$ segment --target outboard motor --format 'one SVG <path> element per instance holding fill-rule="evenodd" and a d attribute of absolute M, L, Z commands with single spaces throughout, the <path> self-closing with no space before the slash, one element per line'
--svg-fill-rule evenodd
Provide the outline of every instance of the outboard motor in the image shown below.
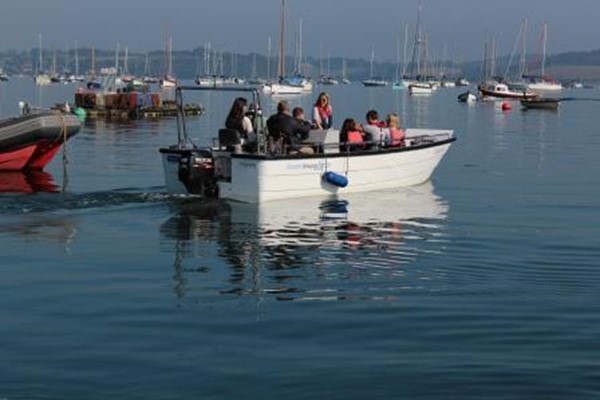
<path fill-rule="evenodd" d="M 178 178 L 184 185 L 189 193 L 210 197 L 218 197 L 218 186 L 214 174 L 214 162 L 212 152 L 206 149 L 196 149 L 188 152 L 180 158 L 178 173 Z"/>

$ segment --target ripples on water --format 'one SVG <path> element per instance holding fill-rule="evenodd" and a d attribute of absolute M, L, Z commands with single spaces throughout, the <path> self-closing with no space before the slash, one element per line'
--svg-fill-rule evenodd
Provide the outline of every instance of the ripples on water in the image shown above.
<path fill-rule="evenodd" d="M 382 193 L 377 196 L 348 196 L 342 200 L 337 199 L 320 201 L 302 200 L 278 202 L 257 206 L 223 202 L 208 204 L 194 202 L 179 204 L 177 214 L 161 227 L 161 233 L 177 242 L 177 259 L 183 263 L 186 257 L 193 258 L 193 254 L 208 254 L 213 245 L 211 238 L 217 237 L 220 257 L 226 258 L 233 269 L 230 282 L 234 286 L 224 292 L 243 294 L 263 293 L 277 293 L 279 299 L 294 300 L 325 300 L 351 298 L 377 298 L 375 294 L 354 289 L 338 287 L 338 282 L 374 279 L 379 280 L 401 278 L 402 284 L 384 288 L 385 296 L 393 296 L 396 291 L 419 285 L 419 280 L 432 278 L 426 273 L 405 268 L 420 257 L 442 252 L 445 240 L 441 220 L 446 219 L 447 205 L 432 193 L 432 185 L 426 185 L 401 191 Z M 371 206 L 378 209 L 377 215 L 370 215 Z M 314 284 L 324 287 L 305 287 Z"/>
<path fill-rule="evenodd" d="M 412 99 L 405 94 L 351 87 L 331 87 L 337 115 L 361 118 L 368 108 L 398 112 L 407 126 L 456 129 L 458 139 L 428 184 L 401 190 L 329 199 L 304 199 L 258 206 L 165 195 L 157 148 L 174 141 L 174 120 L 88 123 L 69 145 L 68 176 L 57 158 L 46 173 L 0 175 L 1 327 L 0 399 L 79 398 L 288 398 L 387 399 L 391 398 L 470 399 L 594 399 L 600 394 L 597 339 L 600 334 L 598 217 L 600 192 L 596 177 L 600 173 L 595 102 L 566 102 L 558 112 L 521 111 L 503 112 L 497 103 L 458 105 L 455 91 L 441 91 L 431 98 Z M 189 122 L 197 142 L 202 144 L 223 120 L 231 100 L 211 95 L 200 101 L 218 111 Z M 297 101 L 307 110 L 314 99 L 305 96 Z M 4 95 L 1 114 L 15 101 Z M 266 99 L 265 108 L 272 110 L 275 103 Z"/>

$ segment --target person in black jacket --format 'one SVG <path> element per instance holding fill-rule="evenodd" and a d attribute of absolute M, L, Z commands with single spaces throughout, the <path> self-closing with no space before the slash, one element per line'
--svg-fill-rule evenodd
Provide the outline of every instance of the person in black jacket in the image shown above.
<path fill-rule="evenodd" d="M 269 149 L 272 153 L 283 153 L 287 150 L 297 151 L 301 146 L 302 141 L 307 138 L 310 131 L 310 125 L 302 124 L 291 115 L 289 111 L 289 104 L 285 101 L 280 101 L 277 106 L 277 113 L 271 116 L 267 121 Z"/>

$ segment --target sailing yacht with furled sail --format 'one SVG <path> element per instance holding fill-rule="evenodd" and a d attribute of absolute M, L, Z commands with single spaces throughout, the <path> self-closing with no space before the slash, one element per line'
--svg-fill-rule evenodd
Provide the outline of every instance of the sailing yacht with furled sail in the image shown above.
<path fill-rule="evenodd" d="M 272 95 L 296 95 L 301 94 L 305 91 L 302 80 L 291 78 L 285 76 L 285 16 L 285 0 L 281 0 L 280 34 L 278 69 L 278 83 L 268 83 L 262 86 L 263 94 Z M 312 83 L 310 88 L 312 91 Z"/>
<path fill-rule="evenodd" d="M 426 36 L 422 34 L 421 25 L 422 2 L 419 0 L 417 22 L 415 33 L 415 38 L 413 46 L 411 65 L 411 79 L 405 79 L 408 83 L 408 87 L 410 95 L 427 95 L 432 94 L 435 88 L 428 80 L 427 75 L 427 70 L 426 66 L 427 62 L 427 40 Z"/>
<path fill-rule="evenodd" d="M 38 69 L 37 73 L 34 77 L 35 85 L 42 86 L 52 84 L 50 75 L 43 70 L 43 64 L 42 37 L 41 33 L 38 35 L 39 47 L 39 54 Z"/>
<path fill-rule="evenodd" d="M 392 86 L 393 89 L 398 90 L 403 90 L 408 88 L 408 84 L 404 78 L 406 74 L 406 59 L 407 41 L 409 24 L 405 24 L 405 30 L 404 37 L 402 67 L 402 72 L 400 75 L 400 50 L 399 41 L 398 39 L 397 54 L 396 79 Z"/>
<path fill-rule="evenodd" d="M 363 86 L 368 87 L 380 87 L 387 86 L 388 82 L 383 79 L 384 78 L 374 76 L 374 61 L 375 55 L 374 51 L 374 47 L 373 45 L 371 50 L 370 67 L 370 77 L 362 82 Z"/>
<path fill-rule="evenodd" d="M 537 91 L 559 91 L 563 88 L 561 83 L 547 76 L 546 75 L 545 67 L 546 59 L 547 33 L 547 23 L 544 23 L 543 28 L 542 35 L 542 39 L 541 72 L 539 76 L 527 75 L 522 76 L 527 81 L 527 86 L 530 90 Z"/>
<path fill-rule="evenodd" d="M 165 72 L 164 77 L 160 80 L 159 84 L 161 88 L 171 88 L 177 86 L 177 79 L 173 76 L 172 69 L 172 39 L 168 30 L 166 34 L 165 53 Z"/>

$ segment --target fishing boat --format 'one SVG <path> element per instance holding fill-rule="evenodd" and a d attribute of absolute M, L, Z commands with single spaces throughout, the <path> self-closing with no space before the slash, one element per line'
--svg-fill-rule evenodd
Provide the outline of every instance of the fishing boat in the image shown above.
<path fill-rule="evenodd" d="M 553 110 L 557 110 L 560 104 L 560 99 L 546 98 L 534 98 L 532 99 L 525 99 L 521 100 L 521 104 L 524 109 L 540 109 Z"/>
<path fill-rule="evenodd" d="M 539 96 L 538 95 L 526 87 L 521 88 L 517 88 L 509 87 L 507 84 L 499 82 L 488 82 L 479 85 L 478 89 L 483 97 L 490 97 L 504 99 L 533 99 Z"/>
<path fill-rule="evenodd" d="M 254 88 L 214 88 L 194 86 L 188 87 L 182 86 L 177 88 L 175 93 L 178 110 L 178 140 L 176 144 L 158 149 L 162 157 L 166 188 L 171 193 L 205 195 L 251 203 L 261 203 L 266 201 L 313 196 L 363 192 L 416 185 L 427 181 L 451 145 L 456 139 L 452 130 L 406 129 L 405 147 L 386 147 L 379 143 L 369 143 L 370 147 L 357 151 L 349 151 L 347 144 L 339 142 L 339 132 L 334 130 L 311 130 L 309 137 L 301 144 L 315 149 L 313 155 L 295 151 L 273 152 L 269 145 L 269 139 L 261 109 L 259 92 Z M 201 148 L 194 145 L 188 133 L 183 112 L 183 91 L 195 91 L 200 90 L 243 92 L 252 95 L 252 107 L 255 111 L 254 123 L 258 138 L 257 149 L 252 152 L 243 150 L 242 141 L 238 132 L 226 129 L 220 130 L 211 147 Z"/>
<path fill-rule="evenodd" d="M 0 170 L 42 170 L 53 158 L 59 150 L 63 143 L 77 133 L 81 126 L 78 120 L 74 115 L 57 113 L 44 112 L 36 114 L 27 112 L 27 106 L 22 103 L 24 114 L 16 117 L 0 120 Z"/>

